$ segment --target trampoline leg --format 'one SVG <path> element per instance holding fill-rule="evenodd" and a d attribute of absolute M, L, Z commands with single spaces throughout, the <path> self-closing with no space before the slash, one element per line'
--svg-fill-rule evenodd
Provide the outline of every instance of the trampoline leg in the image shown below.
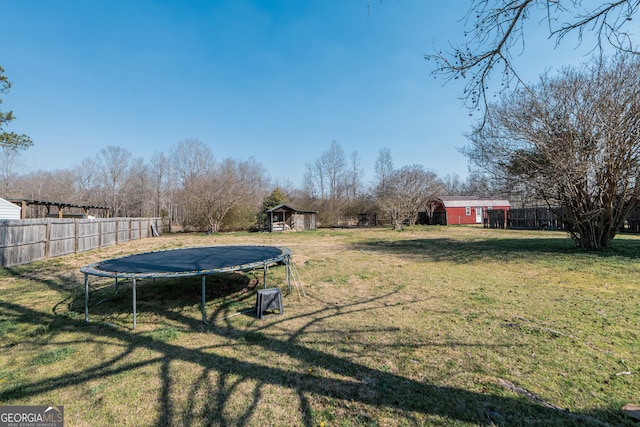
<path fill-rule="evenodd" d="M 265 290 L 267 286 L 267 265 L 265 262 L 263 269 L 263 286 Z"/>
<path fill-rule="evenodd" d="M 291 293 L 290 274 L 290 261 L 289 257 L 286 257 L 285 260 L 286 275 L 286 279 L 287 289 L 289 293 Z"/>
<path fill-rule="evenodd" d="M 118 292 L 118 279 L 116 276 L 115 281 L 115 294 L 119 293 Z"/>
<path fill-rule="evenodd" d="M 202 300 L 201 304 L 202 308 L 202 322 L 205 324 L 209 324 L 206 320 L 205 304 L 206 284 L 206 276 L 202 275 Z"/>
<path fill-rule="evenodd" d="M 133 324 L 133 329 L 137 328 L 136 327 L 136 302 L 136 278 L 133 278 Z"/>
<path fill-rule="evenodd" d="M 89 324 L 88 298 L 89 300 L 89 289 L 88 274 L 85 274 L 84 287 L 85 285 L 85 322 Z"/>

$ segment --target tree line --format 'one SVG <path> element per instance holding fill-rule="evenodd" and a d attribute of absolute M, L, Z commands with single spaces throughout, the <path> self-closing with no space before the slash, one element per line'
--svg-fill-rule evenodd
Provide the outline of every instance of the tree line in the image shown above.
<path fill-rule="evenodd" d="M 264 166 L 256 159 L 215 158 L 209 145 L 198 139 L 192 138 L 177 142 L 166 152 L 156 152 L 148 160 L 134 157 L 125 146 L 107 146 L 70 169 L 40 170 L 25 173 L 18 167 L 22 151 L 3 146 L 0 155 L 0 194 L 5 198 L 16 198 L 110 207 L 110 216 L 129 217 L 160 217 L 173 226 L 187 230 L 216 232 L 262 228 L 264 210 L 284 202 L 300 210 L 317 211 L 321 226 L 348 226 L 360 224 L 363 218 L 376 218 L 378 223 L 389 223 L 398 228 L 415 222 L 427 199 L 444 194 L 476 194 L 483 186 L 471 185 L 472 179 L 463 179 L 453 173 L 442 177 L 419 164 L 394 168 L 391 151 L 383 146 L 376 161 L 374 182 L 365 182 L 364 168 L 357 150 L 347 155 L 336 140 L 316 159 L 306 164 L 302 185 L 298 187 L 286 182 L 273 182 Z M 33 215 L 42 215 L 45 207 L 39 207 Z"/>

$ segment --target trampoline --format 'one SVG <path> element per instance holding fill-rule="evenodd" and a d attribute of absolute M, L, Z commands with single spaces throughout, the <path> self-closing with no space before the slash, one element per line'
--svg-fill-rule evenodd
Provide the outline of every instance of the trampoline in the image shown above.
<path fill-rule="evenodd" d="M 118 289 L 118 278 L 132 279 L 133 321 L 133 328 L 136 328 L 136 284 L 138 279 L 161 278 L 174 278 L 196 276 L 202 276 L 202 321 L 206 324 L 205 300 L 206 286 L 206 276 L 221 273 L 250 270 L 264 268 L 264 285 L 266 289 L 266 278 L 268 267 L 277 264 L 286 264 L 286 283 L 290 290 L 290 250 L 283 247 L 246 245 L 244 246 L 217 246 L 182 248 L 142 253 L 106 260 L 84 266 L 79 270 L 84 273 L 85 301 L 85 321 L 89 323 L 89 276 L 95 276 L 115 278 L 116 293 Z"/>

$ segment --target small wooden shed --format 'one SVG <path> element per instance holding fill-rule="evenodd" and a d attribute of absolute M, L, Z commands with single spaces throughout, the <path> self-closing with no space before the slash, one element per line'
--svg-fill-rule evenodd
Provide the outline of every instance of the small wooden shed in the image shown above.
<path fill-rule="evenodd" d="M 268 230 L 272 232 L 277 231 L 302 231 L 317 229 L 317 212 L 313 211 L 307 211 L 299 210 L 285 204 L 281 204 L 266 211 L 268 218 Z"/>
<path fill-rule="evenodd" d="M 481 198 L 473 196 L 441 196 L 430 200 L 427 204 L 427 210 L 422 217 L 427 221 L 421 220 L 420 222 L 431 224 L 444 225 L 483 224 L 486 216 L 486 211 L 501 209 L 506 214 L 510 208 L 510 204 L 509 200 L 489 198 Z"/>
<path fill-rule="evenodd" d="M 22 208 L 4 199 L 0 198 L 0 219 L 21 219 L 21 214 Z"/>

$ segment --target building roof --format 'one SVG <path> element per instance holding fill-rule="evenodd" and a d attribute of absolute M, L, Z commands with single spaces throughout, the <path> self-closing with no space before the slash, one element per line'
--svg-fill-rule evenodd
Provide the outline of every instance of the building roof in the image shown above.
<path fill-rule="evenodd" d="M 95 209 L 110 210 L 111 208 L 107 206 L 86 205 L 67 203 L 68 202 L 50 201 L 45 201 L 32 199 L 13 198 L 9 199 L 6 199 L 14 204 L 20 204 L 25 203 L 28 205 L 53 206 L 60 208 L 74 208 Z"/>
<path fill-rule="evenodd" d="M 480 198 L 476 196 L 441 196 L 433 200 L 441 201 L 446 208 L 455 207 L 467 207 L 471 206 L 486 207 L 510 207 L 510 202 L 504 199 L 490 198 Z"/>
<path fill-rule="evenodd" d="M 285 204 L 281 204 L 265 211 L 268 213 L 279 211 L 283 211 L 285 210 L 302 213 L 317 213 L 317 211 L 306 211 L 297 209 Z"/>

